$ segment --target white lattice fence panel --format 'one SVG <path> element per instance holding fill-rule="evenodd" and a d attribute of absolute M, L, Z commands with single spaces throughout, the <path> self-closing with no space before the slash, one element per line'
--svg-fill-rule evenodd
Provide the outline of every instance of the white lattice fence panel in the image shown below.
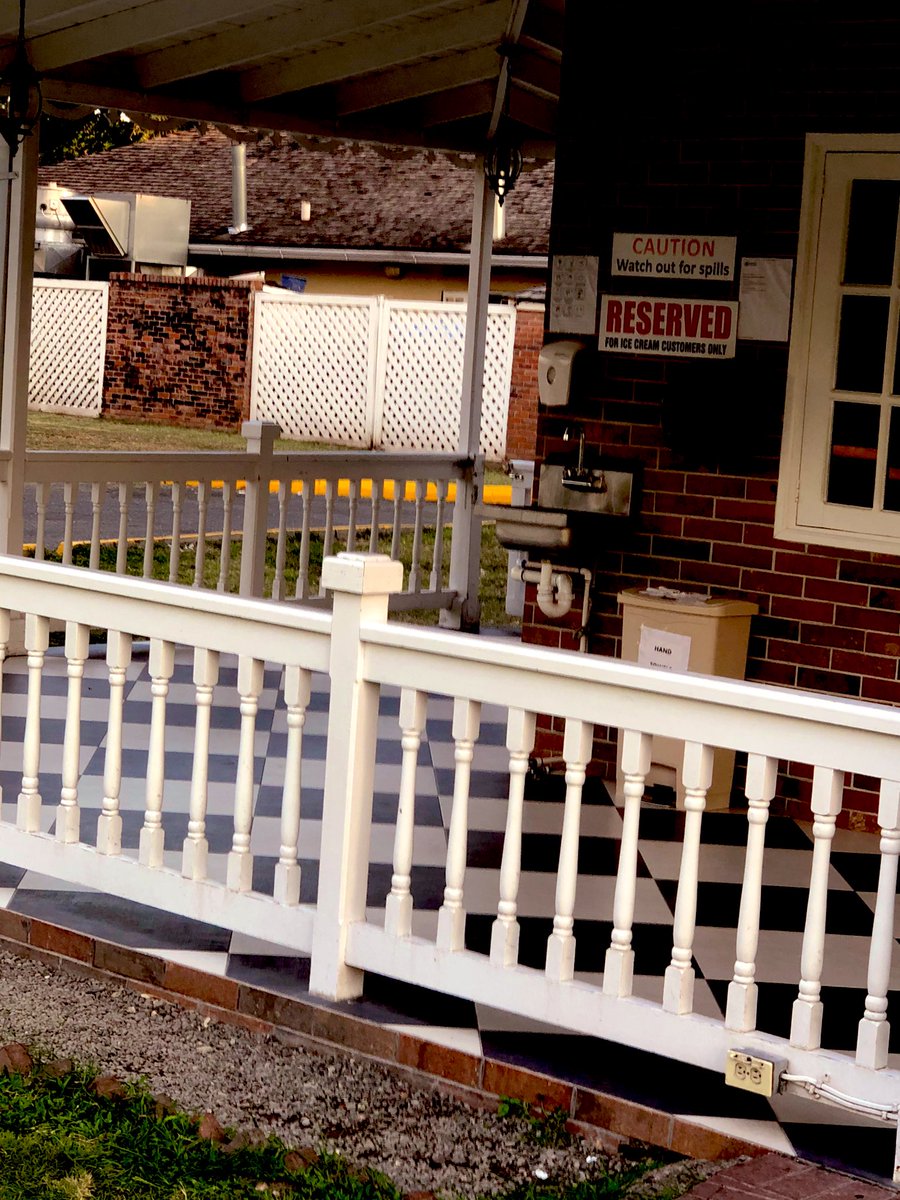
<path fill-rule="evenodd" d="M 383 389 L 380 429 L 378 436 L 378 448 L 454 452 L 458 445 L 466 316 L 463 308 L 443 303 L 417 304 L 391 301 L 385 304 L 387 328 L 380 381 Z M 481 450 L 488 459 L 500 460 L 505 456 L 507 419 L 515 332 L 515 310 L 507 306 L 490 306 L 487 326 L 481 431 Z"/>
<path fill-rule="evenodd" d="M 108 284 L 100 282 L 35 280 L 33 291 L 28 404 L 33 409 L 99 416 L 102 409 L 103 375 L 105 357 L 108 296 Z"/>
<path fill-rule="evenodd" d="M 256 297 L 253 366 L 253 418 L 278 422 L 285 436 L 364 447 L 370 446 L 374 399 L 378 301 L 374 298 L 275 296 L 261 294 Z"/>

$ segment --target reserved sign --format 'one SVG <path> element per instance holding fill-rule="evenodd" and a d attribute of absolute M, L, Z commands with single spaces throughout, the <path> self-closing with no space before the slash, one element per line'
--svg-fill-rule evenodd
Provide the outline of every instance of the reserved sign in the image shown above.
<path fill-rule="evenodd" d="M 603 295 L 601 305 L 599 347 L 600 351 L 694 358 L 732 358 L 735 352 L 738 306 L 736 302 L 687 299 Z"/>

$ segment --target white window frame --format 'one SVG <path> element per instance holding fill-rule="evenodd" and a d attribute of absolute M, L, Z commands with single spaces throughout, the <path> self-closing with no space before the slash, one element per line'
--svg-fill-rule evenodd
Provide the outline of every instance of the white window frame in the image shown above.
<path fill-rule="evenodd" d="M 826 503 L 824 498 L 828 467 L 828 437 L 809 434 L 817 411 L 817 399 L 810 391 L 810 375 L 814 371 L 813 306 L 821 236 L 832 232 L 822 226 L 826 160 L 831 155 L 855 156 L 878 154 L 897 156 L 897 176 L 900 180 L 900 134 L 861 134 L 833 135 L 811 134 L 807 137 L 785 411 L 774 528 L 776 538 L 810 544 L 900 553 L 900 513 L 879 512 Z M 834 246 L 825 249 L 833 264 Z"/>

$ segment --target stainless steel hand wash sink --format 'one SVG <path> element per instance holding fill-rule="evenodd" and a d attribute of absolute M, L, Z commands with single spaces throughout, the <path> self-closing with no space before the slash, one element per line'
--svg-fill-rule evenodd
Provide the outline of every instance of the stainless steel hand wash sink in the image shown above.
<path fill-rule="evenodd" d="M 530 552 L 541 558 L 557 556 L 570 560 L 586 559 L 602 546 L 611 521 L 617 525 L 632 515 L 637 503 L 639 465 L 615 460 L 577 467 L 551 460 L 541 466 L 537 506 L 520 508 L 497 505 L 482 505 L 481 512 L 483 519 L 496 521 L 496 537 L 505 548 Z"/>

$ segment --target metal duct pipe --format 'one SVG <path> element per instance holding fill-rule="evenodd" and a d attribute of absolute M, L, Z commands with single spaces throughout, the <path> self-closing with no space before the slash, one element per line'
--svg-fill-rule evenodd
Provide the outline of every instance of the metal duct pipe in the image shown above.
<path fill-rule="evenodd" d="M 232 147 L 232 224 L 227 231 L 231 234 L 246 232 L 250 227 L 247 220 L 246 148 L 246 144 L 242 142 L 233 142 Z"/>

